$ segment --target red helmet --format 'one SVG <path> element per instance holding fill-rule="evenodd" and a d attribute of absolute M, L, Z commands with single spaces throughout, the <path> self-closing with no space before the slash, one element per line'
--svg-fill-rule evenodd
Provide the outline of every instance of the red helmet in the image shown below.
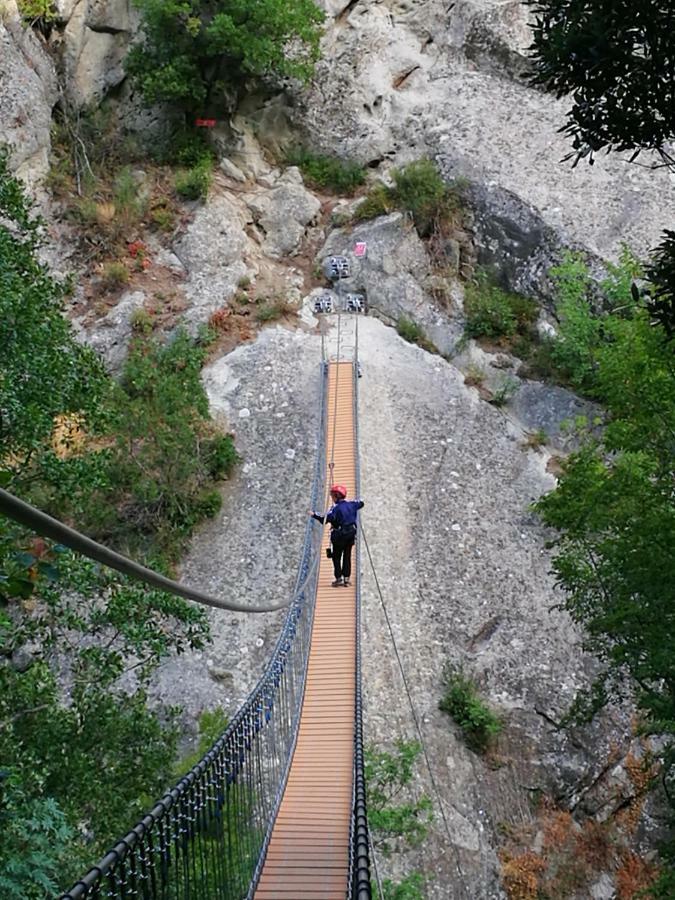
<path fill-rule="evenodd" d="M 344 485 L 336 484 L 331 487 L 330 492 L 333 496 L 334 495 L 338 496 L 344 499 L 347 495 L 347 489 Z"/>

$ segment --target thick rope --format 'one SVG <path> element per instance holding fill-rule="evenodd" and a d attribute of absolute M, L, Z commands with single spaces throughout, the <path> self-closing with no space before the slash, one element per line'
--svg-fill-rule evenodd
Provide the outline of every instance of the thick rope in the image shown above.
<path fill-rule="evenodd" d="M 38 534 L 53 540 L 100 563 L 158 589 L 213 608 L 246 613 L 260 613 L 276 611 L 289 606 L 302 588 L 295 592 L 294 596 L 279 603 L 260 606 L 251 606 L 218 598 L 183 585 L 141 565 L 94 541 L 0 488 L 0 513 L 27 527 Z M 320 557 L 318 553 L 309 574 L 317 565 Z"/>

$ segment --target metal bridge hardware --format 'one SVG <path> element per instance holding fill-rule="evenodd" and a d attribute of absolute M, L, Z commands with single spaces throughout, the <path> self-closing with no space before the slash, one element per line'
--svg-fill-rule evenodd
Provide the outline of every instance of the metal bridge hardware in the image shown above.
<path fill-rule="evenodd" d="M 324 274 L 330 281 L 334 281 L 342 279 L 349 278 L 351 274 L 349 260 L 343 256 L 332 256 L 324 259 L 323 268 Z"/>
<path fill-rule="evenodd" d="M 323 294 L 314 299 L 314 313 L 331 313 L 333 310 L 333 299 L 331 295 L 327 294 Z"/>

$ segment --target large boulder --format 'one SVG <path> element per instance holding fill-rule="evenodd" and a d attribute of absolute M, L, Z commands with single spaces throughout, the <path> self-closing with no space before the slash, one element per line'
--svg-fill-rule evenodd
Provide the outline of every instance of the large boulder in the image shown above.
<path fill-rule="evenodd" d="M 248 272 L 243 258 L 248 242 L 245 230 L 248 223 L 241 210 L 226 195 L 213 191 L 205 204 L 198 209 L 188 230 L 174 248 L 176 255 L 187 271 L 185 290 L 190 306 L 185 318 L 186 325 L 194 332 L 201 323 L 206 322 L 213 311 L 227 304 L 235 292 L 239 281 Z"/>
<path fill-rule="evenodd" d="M 294 254 L 299 248 L 309 226 L 316 221 L 321 207 L 320 201 L 304 187 L 301 174 L 297 168 L 291 166 L 278 180 L 274 188 L 250 199 L 248 205 L 257 226 L 264 234 L 262 248 L 267 255 L 277 258 Z"/>
<path fill-rule="evenodd" d="M 138 19 L 129 0 L 80 0 L 74 7 L 70 3 L 64 8 L 64 15 L 70 12 L 64 34 L 64 59 L 67 95 L 76 106 L 85 106 L 99 102 L 126 77 L 123 63 Z"/>
<path fill-rule="evenodd" d="M 353 229 L 335 229 L 328 237 L 320 253 L 320 260 L 335 255 L 346 256 L 350 263 L 350 277 L 337 285 L 339 302 L 343 302 L 345 293 L 353 292 L 365 295 L 368 310 L 389 322 L 397 322 L 402 316 L 411 319 L 422 327 L 425 334 L 443 354 L 449 354 L 453 351 L 461 332 L 461 320 L 433 301 L 431 293 L 435 284 L 432 264 L 425 246 L 408 217 L 398 211 L 389 215 L 356 225 Z M 461 290 L 456 283 L 449 282 L 447 286 L 448 299 L 459 307 Z M 367 256 L 359 258 L 355 257 L 354 246 L 358 241 L 367 245 Z"/>
<path fill-rule="evenodd" d="M 0 18 L 0 143 L 11 147 L 11 165 L 18 175 L 29 184 L 37 183 L 48 172 L 50 143 L 51 113 L 57 98 L 56 74 L 52 63 L 41 44 L 29 28 L 24 27 L 19 18 L 16 4 L 12 2 L 5 9 L 4 17 Z"/>

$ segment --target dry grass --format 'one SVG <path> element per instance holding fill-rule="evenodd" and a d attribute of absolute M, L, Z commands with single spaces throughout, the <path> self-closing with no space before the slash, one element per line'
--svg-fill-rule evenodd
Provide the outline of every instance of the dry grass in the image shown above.
<path fill-rule="evenodd" d="M 537 854 L 532 851 L 526 851 L 518 855 L 512 856 L 504 852 L 499 854 L 502 865 L 501 873 L 503 886 L 510 900 L 538 900 L 539 894 L 540 876 L 546 867 L 544 860 Z"/>
<path fill-rule="evenodd" d="M 649 900 L 651 893 L 644 893 L 654 882 L 658 874 L 657 868 L 630 851 L 625 851 L 616 874 L 617 900 L 634 900 L 639 897 L 643 900 Z"/>

